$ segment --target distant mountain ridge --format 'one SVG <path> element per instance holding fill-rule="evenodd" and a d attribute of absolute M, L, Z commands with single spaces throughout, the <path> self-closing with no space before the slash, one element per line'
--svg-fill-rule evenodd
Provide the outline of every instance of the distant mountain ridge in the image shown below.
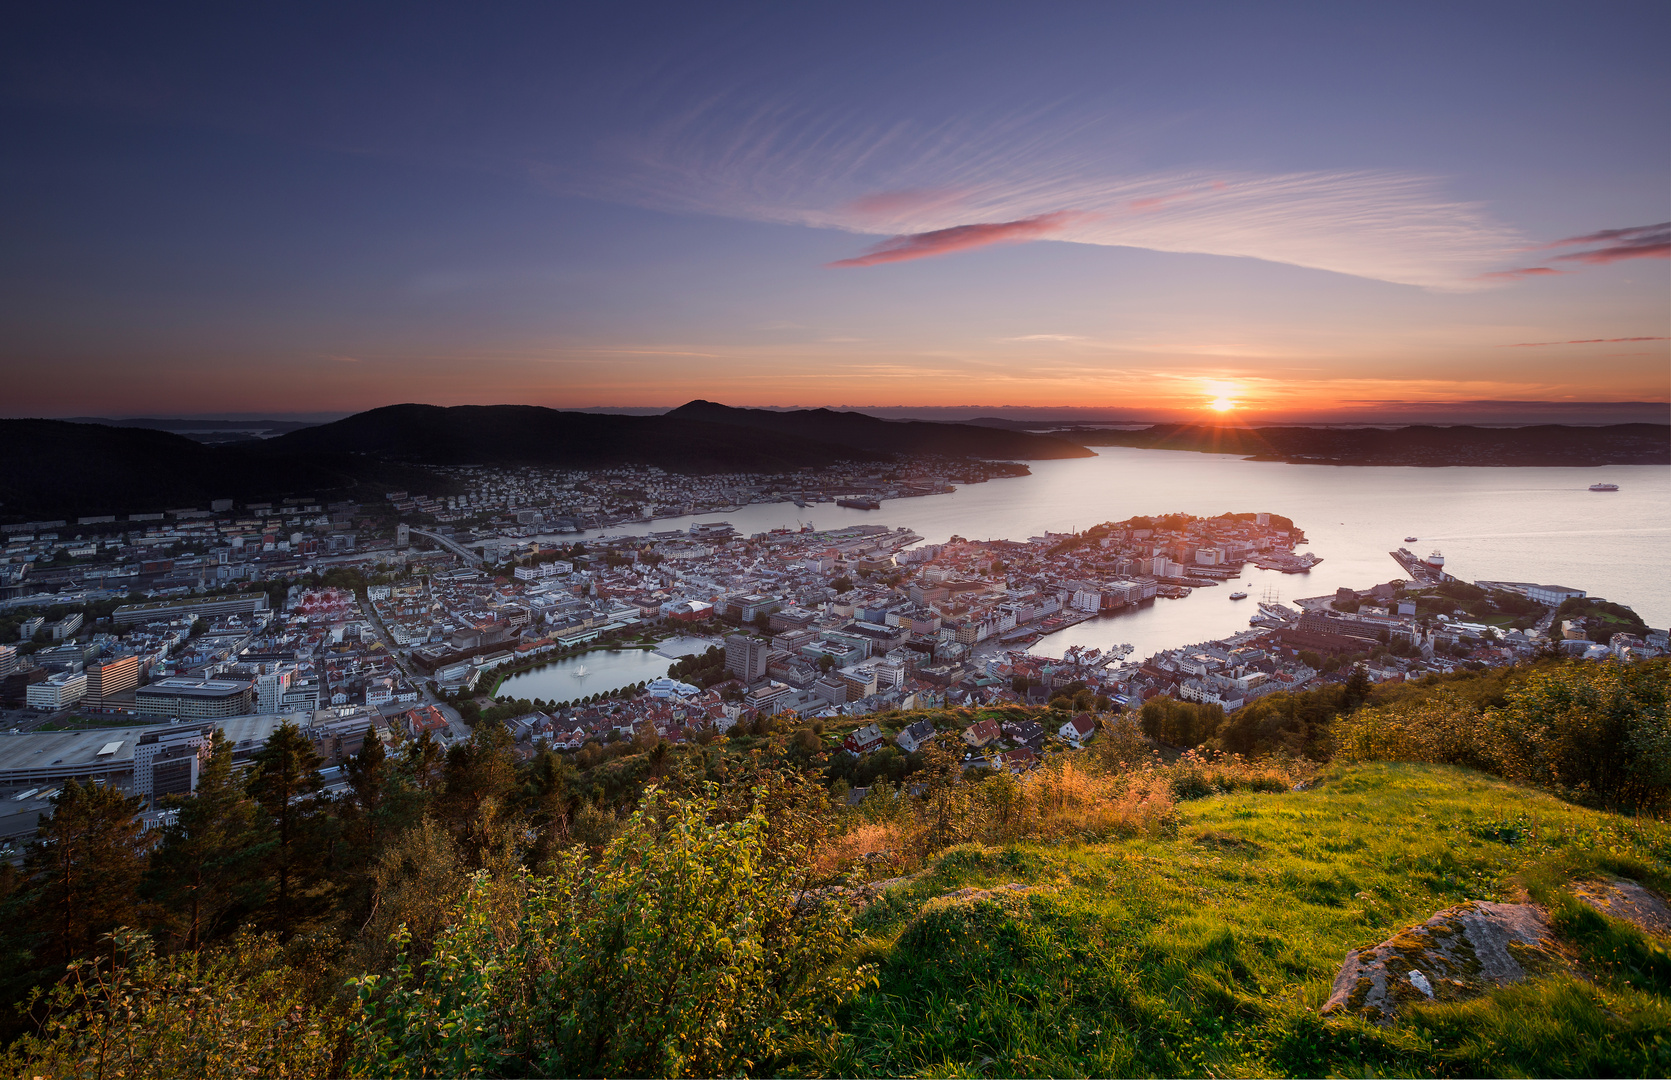
<path fill-rule="evenodd" d="M 1065 440 L 951 424 L 893 423 L 855 413 L 810 410 L 800 413 L 770 413 L 699 401 L 659 416 L 571 412 L 521 405 L 469 406 L 391 405 L 265 439 L 213 446 L 150 425 L 0 419 L 0 518 L 63 517 L 205 505 L 215 497 L 248 500 L 296 495 L 344 498 L 365 485 L 435 489 L 433 477 L 413 467 L 477 465 L 590 469 L 629 465 L 654 466 L 681 473 L 778 472 L 845 462 L 882 463 L 902 454 L 935 453 L 954 458 L 1030 459 L 1087 456 L 1092 452 Z"/>
<path fill-rule="evenodd" d="M 988 428 L 968 423 L 884 420 L 858 412 L 844 412 L 825 408 L 785 411 L 735 408 L 699 399 L 669 412 L 665 417 L 749 427 L 786 436 L 807 436 L 824 441 L 892 453 L 934 453 L 957 456 L 1035 460 L 1093 456 L 1082 445 L 1052 436 Z"/>

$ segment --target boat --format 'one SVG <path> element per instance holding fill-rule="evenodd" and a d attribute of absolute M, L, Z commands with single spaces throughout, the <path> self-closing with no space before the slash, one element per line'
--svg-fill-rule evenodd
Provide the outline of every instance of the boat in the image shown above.
<path fill-rule="evenodd" d="M 1589 490 L 1596 492 L 1610 492 L 1619 490 L 1619 485 L 1608 483 L 1597 483 L 1590 485 Z"/>
<path fill-rule="evenodd" d="M 862 510 L 878 510 L 882 507 L 878 500 L 867 498 L 844 498 L 837 500 L 837 505 L 841 507 Z"/>
<path fill-rule="evenodd" d="M 574 678 L 582 678 L 589 674 L 589 669 L 583 664 L 576 667 L 571 673 Z"/>
<path fill-rule="evenodd" d="M 1419 537 L 1413 536 L 1408 536 L 1404 538 L 1404 543 L 1414 543 L 1418 542 Z"/>
<path fill-rule="evenodd" d="M 1229 594 L 1229 599 L 1236 600 L 1246 599 L 1249 595 L 1244 591 L 1239 590 Z"/>

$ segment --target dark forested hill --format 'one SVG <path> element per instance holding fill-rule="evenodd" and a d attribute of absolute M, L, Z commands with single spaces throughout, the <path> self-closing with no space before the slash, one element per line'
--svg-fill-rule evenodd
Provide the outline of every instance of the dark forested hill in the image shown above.
<path fill-rule="evenodd" d="M 380 408 L 269 440 L 260 448 L 268 454 L 349 453 L 426 465 L 492 464 L 592 468 L 624 464 L 653 465 L 679 472 L 763 471 L 825 465 L 841 459 L 880 460 L 888 456 L 882 452 L 821 441 L 807 432 L 769 435 L 746 428 L 671 416 L 639 416 L 560 411 L 541 407 L 512 405 L 441 407 L 406 403 Z"/>
<path fill-rule="evenodd" d="M 1597 427 L 1550 425 L 1510 428 L 1408 426 L 1397 428 L 1238 427 L 1206 425 L 1159 425 L 1135 431 L 1079 428 L 1057 434 L 1089 446 L 1120 446 L 1239 454 L 1259 459 L 1299 463 L 1390 466 L 1580 466 L 1671 463 L 1671 425 L 1626 424 Z"/>
<path fill-rule="evenodd" d="M 0 420 L 0 518 L 61 517 L 203 505 L 214 498 L 248 499 L 352 492 L 359 484 L 433 488 L 413 467 L 475 464 L 589 469 L 642 464 L 681 473 L 770 472 L 825 466 L 841 461 L 881 462 L 903 453 L 936 453 L 953 457 L 1037 459 L 1088 455 L 1076 444 L 1036 435 L 927 423 L 894 424 L 858 414 L 821 411 L 781 414 L 697 402 L 668 414 L 652 416 L 571 412 L 519 405 L 441 407 L 417 404 L 391 405 L 271 438 L 215 447 L 150 427 L 43 420 Z"/>
<path fill-rule="evenodd" d="M 200 507 L 215 498 L 254 499 L 301 493 L 311 495 L 352 488 L 368 471 L 371 463 L 280 459 L 253 455 L 243 448 L 211 447 L 182 436 L 159 430 L 46 420 L 0 420 L 0 517 L 36 516 L 54 518 L 190 506 Z"/>
<path fill-rule="evenodd" d="M 1089 456 L 1089 452 L 1074 442 L 1052 436 L 959 424 L 918 421 L 888 421 L 860 413 L 821 409 L 779 411 L 735 408 L 697 399 L 665 415 L 664 419 L 699 421 L 751 428 L 784 436 L 802 436 L 836 444 L 892 453 L 935 453 L 949 456 L 1038 460 Z"/>

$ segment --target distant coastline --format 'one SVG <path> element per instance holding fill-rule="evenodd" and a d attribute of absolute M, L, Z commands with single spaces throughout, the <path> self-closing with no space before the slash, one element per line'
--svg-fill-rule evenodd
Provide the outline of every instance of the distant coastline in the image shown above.
<path fill-rule="evenodd" d="M 1582 467 L 1671 464 L 1671 425 L 1638 423 L 1591 427 L 1552 425 L 1510 428 L 1410 426 L 1397 428 L 1237 427 L 1206 425 L 1158 425 L 1138 430 L 1074 428 L 1051 432 L 1087 446 L 1111 446 L 1233 454 L 1253 460 L 1300 464 L 1425 467 L 1474 466 L 1497 467 Z"/>

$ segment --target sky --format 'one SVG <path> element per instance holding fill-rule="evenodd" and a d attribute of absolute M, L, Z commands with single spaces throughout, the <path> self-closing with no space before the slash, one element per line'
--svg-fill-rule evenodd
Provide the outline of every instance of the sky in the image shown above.
<path fill-rule="evenodd" d="M 736 405 L 870 407 L 941 416 L 1054 409 L 1132 420 L 1231 414 L 1251 420 L 1667 420 L 1671 398 L 1671 5 L 1646 4 L 960 4 L 41 5 L 11 12 L 0 50 L 0 413 L 12 416 L 335 415 L 397 402 L 658 408 L 700 397 Z"/>

